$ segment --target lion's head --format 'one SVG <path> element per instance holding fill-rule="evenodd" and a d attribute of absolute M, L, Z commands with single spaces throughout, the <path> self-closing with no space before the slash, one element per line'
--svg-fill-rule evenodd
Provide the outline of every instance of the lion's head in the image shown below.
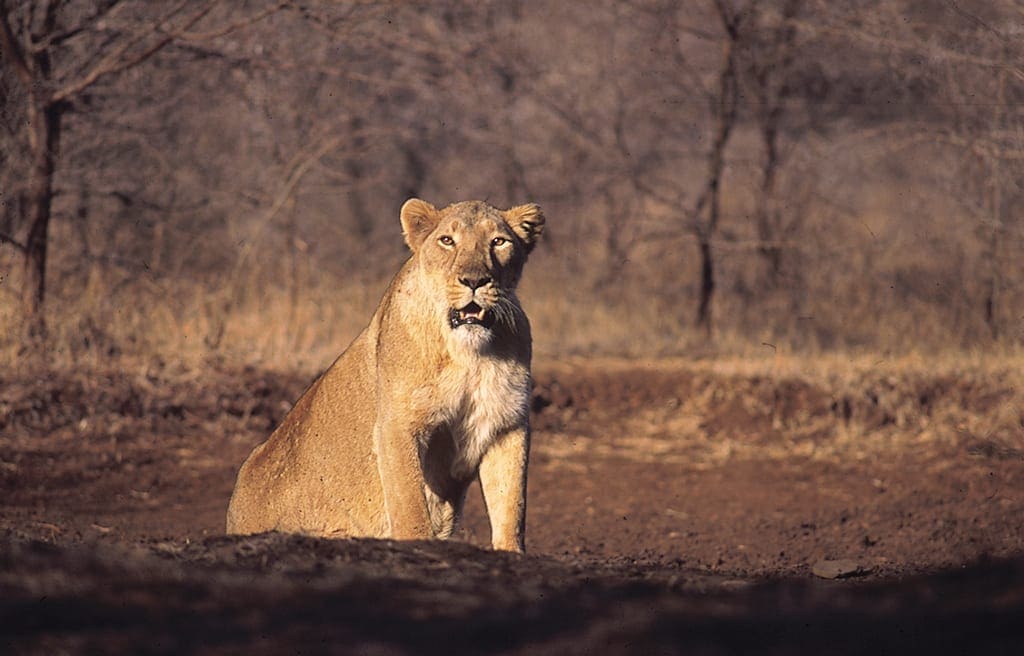
<path fill-rule="evenodd" d="M 515 332 L 521 311 L 514 293 L 526 259 L 543 230 L 544 216 L 536 204 L 522 205 L 503 211 L 479 201 L 460 202 L 439 210 L 421 199 L 410 199 L 401 208 L 401 221 L 406 242 L 413 252 L 419 273 L 431 298 L 423 300 L 431 303 L 445 326 L 460 338 L 476 343 L 487 342 L 496 326 L 503 325 Z"/>

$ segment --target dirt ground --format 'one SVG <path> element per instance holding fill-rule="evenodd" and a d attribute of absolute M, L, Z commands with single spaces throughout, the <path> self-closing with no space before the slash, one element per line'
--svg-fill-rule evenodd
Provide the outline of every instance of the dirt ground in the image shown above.
<path fill-rule="evenodd" d="M 281 535 L 225 537 L 222 523 L 235 472 L 251 447 L 264 440 L 312 376 L 218 365 L 203 373 L 163 367 L 126 371 L 0 373 L 0 653 L 442 653 L 925 653 L 1024 653 L 1024 416 L 1014 372 L 986 371 L 960 375 L 890 371 L 833 379 L 784 373 L 733 373 L 674 361 L 579 361 L 542 364 L 536 373 L 526 556 L 491 552 L 479 490 L 471 489 L 464 525 L 454 541 L 405 543 L 371 540 L 323 540 Z"/>

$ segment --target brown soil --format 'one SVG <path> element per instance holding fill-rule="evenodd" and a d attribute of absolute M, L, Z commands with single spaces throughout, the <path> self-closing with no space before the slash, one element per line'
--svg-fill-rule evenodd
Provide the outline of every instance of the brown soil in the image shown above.
<path fill-rule="evenodd" d="M 548 365 L 537 372 L 526 557 L 491 552 L 479 492 L 471 491 L 464 526 L 453 542 L 330 541 L 279 535 L 224 537 L 223 518 L 236 469 L 253 445 L 264 439 L 311 377 L 222 367 L 200 374 L 173 371 L 0 374 L 0 653 L 358 652 L 363 653 L 859 653 L 863 652 L 1016 653 L 1024 644 L 1024 427 L 1018 391 L 1006 376 L 869 375 L 833 385 L 782 376 L 722 375 L 664 362 L 594 362 Z"/>

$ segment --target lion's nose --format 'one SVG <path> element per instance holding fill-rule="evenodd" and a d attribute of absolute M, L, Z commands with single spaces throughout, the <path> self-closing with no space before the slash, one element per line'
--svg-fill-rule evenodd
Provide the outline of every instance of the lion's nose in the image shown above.
<path fill-rule="evenodd" d="M 459 278 L 460 283 L 474 291 L 483 286 L 491 282 L 491 277 L 485 276 L 484 277 L 474 278 Z"/>

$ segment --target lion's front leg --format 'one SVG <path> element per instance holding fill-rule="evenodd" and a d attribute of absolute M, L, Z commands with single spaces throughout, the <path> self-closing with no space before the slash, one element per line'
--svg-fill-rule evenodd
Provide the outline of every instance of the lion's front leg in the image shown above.
<path fill-rule="evenodd" d="M 525 426 L 513 429 L 501 436 L 484 455 L 479 467 L 479 478 L 491 526 L 492 546 L 496 549 L 523 552 L 525 548 L 525 532 L 527 465 L 529 449 L 529 428 Z"/>
<path fill-rule="evenodd" d="M 389 527 L 389 536 L 396 539 L 428 539 L 433 537 L 430 518 L 424 491 L 424 478 L 420 462 L 419 449 L 413 426 L 397 421 L 379 420 L 374 429 L 374 443 L 379 473 L 383 491 L 385 509 Z"/>

